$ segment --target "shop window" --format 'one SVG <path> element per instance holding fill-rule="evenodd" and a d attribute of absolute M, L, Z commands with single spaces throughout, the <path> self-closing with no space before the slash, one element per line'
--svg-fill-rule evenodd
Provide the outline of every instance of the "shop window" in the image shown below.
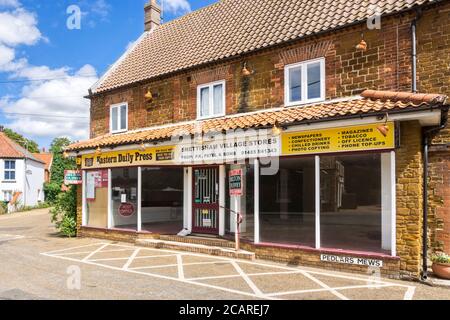
<path fill-rule="evenodd" d="M 261 242 L 269 243 L 290 244 L 314 247 L 315 243 L 315 161 L 313 157 L 306 158 L 281 158 L 278 173 L 274 175 L 261 175 L 260 180 L 260 238 Z"/>
<path fill-rule="evenodd" d="M 184 178 L 182 168 L 150 167 L 148 168 L 142 168 L 142 197 L 141 201 L 142 213 L 142 229 L 161 234 L 178 234 L 183 228 L 183 200 Z"/>
<path fill-rule="evenodd" d="M 321 101 L 325 100 L 325 60 L 322 58 L 305 62 L 289 65 L 285 67 L 285 106 L 291 106 L 306 103 Z"/>
<path fill-rule="evenodd" d="M 108 222 L 108 170 L 97 170 L 93 171 L 86 171 L 85 175 L 86 175 L 85 187 L 86 211 L 86 225 L 90 227 L 103 228 L 107 228 Z"/>
<path fill-rule="evenodd" d="M 225 182 L 226 190 L 225 189 L 226 198 L 225 205 L 227 209 L 232 209 L 241 213 L 243 217 L 243 220 L 241 226 L 241 238 L 245 240 L 253 242 L 254 240 L 254 164 L 248 164 L 246 165 L 228 165 L 226 168 L 226 184 Z M 243 169 L 243 179 L 242 183 L 244 196 L 240 197 L 238 201 L 238 211 L 235 207 L 234 198 L 229 196 L 229 171 L 236 169 Z M 225 211 L 225 231 L 229 234 L 234 234 L 236 227 L 235 215 L 228 210 Z"/>
<path fill-rule="evenodd" d="M 362 154 L 358 155 L 326 156 L 320 158 L 321 186 L 321 247 L 328 248 L 354 250 L 376 252 L 391 253 L 382 249 L 382 179 L 381 154 Z"/>
<path fill-rule="evenodd" d="M 112 184 L 112 188 L 111 192 L 112 198 L 112 227 L 115 228 L 131 230 L 137 230 L 138 202 L 137 204 L 138 190 L 137 180 L 138 174 L 138 168 L 116 168 L 111 170 Z"/>
<path fill-rule="evenodd" d="M 16 161 L 14 160 L 5 160 L 4 163 L 4 180 L 7 181 L 15 181 L 16 177 Z"/>
<path fill-rule="evenodd" d="M 128 130 L 128 106 L 125 102 L 125 104 L 120 104 L 111 106 L 110 111 L 110 132 L 113 133 L 119 133 L 124 132 Z"/>
<path fill-rule="evenodd" d="M 197 113 L 197 119 L 203 119 L 221 116 L 225 115 L 225 81 L 216 82 L 204 85 L 198 86 L 198 90 Z"/>

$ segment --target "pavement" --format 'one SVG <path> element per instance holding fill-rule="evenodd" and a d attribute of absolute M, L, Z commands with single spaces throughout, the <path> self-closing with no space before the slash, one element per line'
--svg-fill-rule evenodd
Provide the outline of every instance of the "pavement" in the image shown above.
<path fill-rule="evenodd" d="M 59 236 L 51 223 L 48 209 L 44 209 L 0 217 L 0 299 L 29 300 L 51 299 L 62 300 L 97 300 L 101 299 L 114 300 L 274 300 L 413 300 L 421 299 L 450 300 L 450 289 L 431 286 L 415 282 L 397 281 L 375 277 L 312 268 L 298 267 L 258 260 L 250 261 L 168 250 L 137 247 L 130 244 L 83 238 L 68 239 Z"/>

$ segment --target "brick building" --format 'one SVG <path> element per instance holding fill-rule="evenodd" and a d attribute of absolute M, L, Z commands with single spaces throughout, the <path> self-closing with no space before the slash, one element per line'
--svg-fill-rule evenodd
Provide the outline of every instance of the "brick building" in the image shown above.
<path fill-rule="evenodd" d="M 67 153 L 78 158 L 83 174 L 83 185 L 79 193 L 79 234 L 131 241 L 168 236 L 174 241 L 187 241 L 186 235 L 231 238 L 236 229 L 236 212 L 240 213 L 242 246 L 262 258 L 362 272 L 376 265 L 384 275 L 417 277 L 426 270 L 427 257 L 432 251 L 450 251 L 448 200 L 449 162 L 447 121 L 450 74 L 450 1 L 378 1 L 375 6 L 369 1 L 305 1 L 301 0 L 255 1 L 222 0 L 217 3 L 160 26 L 160 7 L 152 0 L 145 8 L 145 33 L 90 90 L 91 108 L 91 139 L 69 146 Z"/>

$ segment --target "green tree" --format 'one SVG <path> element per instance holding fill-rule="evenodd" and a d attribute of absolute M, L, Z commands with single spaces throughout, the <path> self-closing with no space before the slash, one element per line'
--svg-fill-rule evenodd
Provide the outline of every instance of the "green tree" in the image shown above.
<path fill-rule="evenodd" d="M 64 158 L 64 148 L 71 144 L 71 142 L 68 138 L 62 137 L 60 138 L 56 138 L 51 142 L 50 150 L 53 154 L 53 161 L 51 171 L 51 182 L 59 185 L 60 187 L 64 181 L 64 170 L 72 170 L 76 168 L 76 161 L 72 158 Z"/>
<path fill-rule="evenodd" d="M 32 153 L 40 153 L 38 144 L 34 141 L 26 138 L 22 135 L 10 129 L 6 128 L 4 130 L 5 135 L 27 150 Z"/>

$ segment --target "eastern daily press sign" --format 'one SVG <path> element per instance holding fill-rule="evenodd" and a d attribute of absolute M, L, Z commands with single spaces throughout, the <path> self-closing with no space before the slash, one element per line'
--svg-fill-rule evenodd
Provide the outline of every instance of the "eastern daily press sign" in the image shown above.
<path fill-rule="evenodd" d="M 321 261 L 325 262 L 338 263 L 344 264 L 359 265 L 363 266 L 376 267 L 380 268 L 383 267 L 383 261 L 381 260 L 372 259 L 359 257 L 338 256 L 334 255 L 321 254 Z"/>
<path fill-rule="evenodd" d="M 65 170 L 64 173 L 64 184 L 67 185 L 81 185 L 82 183 L 82 172 L 78 170 Z"/>

